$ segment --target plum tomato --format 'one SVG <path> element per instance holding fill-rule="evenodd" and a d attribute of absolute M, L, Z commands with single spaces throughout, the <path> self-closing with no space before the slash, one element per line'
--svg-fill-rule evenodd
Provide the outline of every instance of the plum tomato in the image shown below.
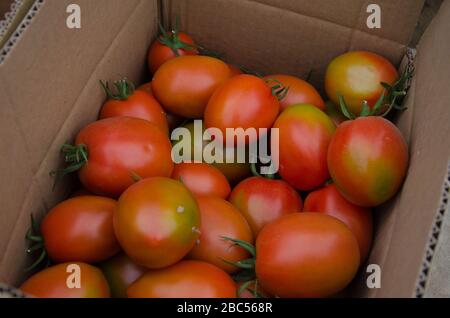
<path fill-rule="evenodd" d="M 199 235 L 200 229 L 200 212 L 195 198 L 181 182 L 169 178 L 155 177 L 141 180 L 131 186 L 123 193 L 119 199 L 117 208 L 114 213 L 113 222 L 117 239 L 125 252 L 135 263 L 153 269 L 169 266 L 181 260 L 193 247 Z"/>

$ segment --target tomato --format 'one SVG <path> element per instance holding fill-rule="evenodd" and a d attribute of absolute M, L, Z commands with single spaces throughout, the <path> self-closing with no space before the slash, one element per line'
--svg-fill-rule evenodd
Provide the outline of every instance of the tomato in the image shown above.
<path fill-rule="evenodd" d="M 198 54 L 198 50 L 193 46 L 195 46 L 194 42 L 190 36 L 182 32 L 170 31 L 172 32 L 165 32 L 157 39 L 153 42 L 149 49 L 148 56 L 148 64 L 150 72 L 154 74 L 161 65 L 170 60 L 178 56 L 189 55 L 194 55 Z"/>
<path fill-rule="evenodd" d="M 231 72 L 227 64 L 218 59 L 206 56 L 182 56 L 171 60 L 161 66 L 155 74 L 152 83 L 152 90 L 154 95 L 164 108 L 172 113 L 183 117 L 192 118 L 201 118 L 209 99 L 217 87 L 227 80 L 231 76 Z"/>
<path fill-rule="evenodd" d="M 322 110 L 325 110 L 325 104 L 322 98 L 316 89 L 310 84 L 306 81 L 294 76 L 277 74 L 275 75 L 270 75 L 265 77 L 269 82 L 272 86 L 277 84 L 277 82 L 281 82 L 284 86 L 289 88 L 288 92 L 284 98 L 280 102 L 281 111 L 282 110 L 291 105 L 298 104 L 311 104 L 317 107 Z"/>
<path fill-rule="evenodd" d="M 204 261 L 213 264 L 230 273 L 234 272 L 238 269 L 224 261 L 235 262 L 248 258 L 250 256 L 248 252 L 230 242 L 223 239 L 223 237 L 229 237 L 235 239 L 243 240 L 247 242 L 253 242 L 253 236 L 250 228 L 247 222 L 241 213 L 230 203 L 222 199 L 215 197 L 199 197 L 197 200 L 200 210 L 201 218 L 200 236 L 194 247 L 188 255 L 189 258 Z"/>
<path fill-rule="evenodd" d="M 124 89 L 119 89 L 119 93 L 114 95 L 109 89 L 108 87 L 104 86 L 106 92 L 109 98 L 101 109 L 99 118 L 102 119 L 111 117 L 126 116 L 144 119 L 150 122 L 159 128 L 163 133 L 168 134 L 168 123 L 164 112 L 161 106 L 155 98 L 144 91 L 138 90 L 134 90 L 130 83 L 125 80 L 115 82 L 116 87 L 121 87 Z"/>
<path fill-rule="evenodd" d="M 323 185 L 329 177 L 327 162 L 327 149 L 332 136 L 335 130 L 335 126 L 329 117 L 315 106 L 307 104 L 302 104 L 298 105 L 293 105 L 284 110 L 276 120 L 274 127 L 279 129 L 279 173 L 284 180 L 297 189 L 307 191 Z"/>
<path fill-rule="evenodd" d="M 179 180 L 196 196 L 216 196 L 225 199 L 227 198 L 231 190 L 230 186 L 226 178 L 218 169 L 211 165 L 204 163 L 182 163 L 175 165 L 172 175 L 172 179 Z"/>
<path fill-rule="evenodd" d="M 127 296 L 126 291 L 129 285 L 130 285 L 145 273 L 147 269 L 134 263 L 125 253 L 121 253 L 106 261 L 99 265 L 103 273 L 109 284 L 111 291 L 111 296 L 115 298 L 126 298 Z"/>
<path fill-rule="evenodd" d="M 262 79 L 252 75 L 243 74 L 234 76 L 216 90 L 210 99 L 206 108 L 204 116 L 205 120 L 205 126 L 208 128 L 214 127 L 220 129 L 224 137 L 226 134 L 226 128 L 242 128 L 245 130 L 248 128 L 264 128 L 269 129 L 277 117 L 280 107 L 277 97 L 273 95 L 271 90 Z M 250 143 L 256 140 L 255 137 L 250 138 L 246 138 L 246 143 Z M 241 140 L 237 145 L 243 144 Z"/>
<path fill-rule="evenodd" d="M 113 230 L 113 213 L 118 203 L 113 199 L 95 196 L 79 196 L 63 201 L 50 210 L 41 223 L 41 231 L 45 245 L 45 248 L 49 256 L 53 261 L 58 262 L 80 261 L 90 263 L 102 261 L 116 254 L 120 249 Z"/>
<path fill-rule="evenodd" d="M 232 298 L 236 297 L 236 286 L 234 282 L 228 274 L 219 268 L 211 264 L 203 262 L 190 260 L 185 260 L 166 268 L 157 270 L 150 270 L 135 282 L 128 288 L 127 293 L 130 298 Z"/>
<path fill-rule="evenodd" d="M 305 200 L 304 211 L 311 212 L 320 212 L 335 217 L 347 225 L 356 237 L 360 249 L 361 263 L 365 260 L 369 252 L 372 240 L 373 229 L 372 222 L 372 215 L 370 209 L 357 206 L 346 200 L 339 192 L 333 184 L 331 184 L 308 194 Z"/>
<path fill-rule="evenodd" d="M 78 262 L 76 263 L 63 263 L 49 267 L 33 275 L 21 285 L 20 289 L 26 294 L 40 298 L 110 298 L 110 293 L 108 284 L 100 269 L 85 263 Z M 80 284 L 80 288 L 69 288 L 68 281 L 72 282 L 70 276 L 79 273 Z M 79 271 L 74 267 L 79 265 Z"/>
<path fill-rule="evenodd" d="M 231 71 L 231 76 L 233 76 L 243 74 L 242 70 L 238 67 L 234 65 L 230 64 L 228 64 L 229 67 Z"/>
<path fill-rule="evenodd" d="M 357 205 L 367 207 L 380 205 L 393 197 L 400 187 L 406 174 L 408 163 L 408 147 L 401 133 L 395 125 L 383 118 L 370 116 L 371 117 L 362 117 L 341 123 L 331 141 L 328 152 L 328 165 L 331 176 L 337 188 L 347 200 Z"/>
<path fill-rule="evenodd" d="M 88 125 L 79 132 L 76 138 L 76 145 L 86 148 L 88 159 L 78 171 L 80 180 L 85 188 L 95 194 L 117 197 L 134 182 L 132 177 L 136 174 L 143 178 L 155 176 L 170 176 L 173 168 L 171 157 L 171 145 L 167 136 L 157 127 L 145 120 L 127 117 L 115 117 L 97 121 Z"/>
<path fill-rule="evenodd" d="M 337 293 L 349 284 L 358 270 L 360 259 L 359 248 L 356 238 L 347 226 L 337 219 L 326 214 L 305 212 L 289 214 L 265 226 L 258 235 L 256 243 L 256 274 L 262 288 L 271 294 L 281 297 L 295 298 L 300 297 L 325 297 Z"/>
<path fill-rule="evenodd" d="M 233 190 L 230 196 L 229 201 L 238 208 L 245 217 L 251 227 L 255 237 L 265 225 L 276 220 L 285 214 L 297 212 L 301 212 L 303 207 L 300 195 L 290 186 L 285 182 L 281 180 L 272 180 L 257 176 L 246 179 L 238 184 Z"/>
<path fill-rule="evenodd" d="M 325 76 L 325 90 L 330 100 L 339 106 L 339 94 L 342 95 L 350 111 L 357 115 L 361 113 L 363 100 L 366 100 L 372 108 L 384 90 L 384 87 L 379 83 L 384 82 L 391 85 L 399 78 L 398 74 L 394 66 L 386 59 L 381 56 L 374 53 L 363 51 L 352 51 L 334 58 L 330 63 L 327 68 Z"/>
<path fill-rule="evenodd" d="M 117 239 L 125 252 L 137 264 L 150 268 L 161 268 L 174 264 L 183 258 L 192 248 L 199 235 L 200 221 L 200 213 L 195 199 L 189 191 L 181 182 L 167 178 L 155 177 L 142 180 L 134 184 L 125 191 L 119 199 L 117 208 L 114 214 L 113 222 Z"/>

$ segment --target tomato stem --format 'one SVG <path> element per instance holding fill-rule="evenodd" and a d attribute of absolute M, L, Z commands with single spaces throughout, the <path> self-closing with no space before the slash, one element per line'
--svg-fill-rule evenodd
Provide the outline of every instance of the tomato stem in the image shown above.
<path fill-rule="evenodd" d="M 64 156 L 65 161 L 67 165 L 64 169 L 56 170 L 50 172 L 51 176 L 55 177 L 55 181 L 53 186 L 53 190 L 55 188 L 57 183 L 66 175 L 70 173 L 74 172 L 78 170 L 85 165 L 88 161 L 88 150 L 86 145 L 82 144 L 77 145 L 73 145 L 65 143 L 61 148 L 61 152 Z"/>
<path fill-rule="evenodd" d="M 129 80 L 127 78 L 123 78 L 123 79 L 116 81 L 113 82 L 114 88 L 115 86 L 116 93 L 115 93 L 110 89 L 108 80 L 104 82 L 100 79 L 100 83 L 107 96 L 109 99 L 120 100 L 124 100 L 128 99 L 128 97 L 132 95 L 135 89 L 135 87 L 133 83 Z"/>
<path fill-rule="evenodd" d="M 33 214 L 30 214 L 31 224 L 26 234 L 26 239 L 31 242 L 29 248 L 27 248 L 26 253 L 32 255 L 38 251 L 40 252 L 38 258 L 29 266 L 24 270 L 27 272 L 37 268 L 41 266 L 46 259 L 48 265 L 49 261 L 47 258 L 47 250 L 46 252 L 43 236 L 41 235 L 38 223 L 34 220 Z"/>

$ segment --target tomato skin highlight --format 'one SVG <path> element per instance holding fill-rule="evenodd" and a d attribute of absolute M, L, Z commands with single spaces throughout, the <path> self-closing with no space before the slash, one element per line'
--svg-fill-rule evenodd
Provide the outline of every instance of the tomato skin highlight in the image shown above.
<path fill-rule="evenodd" d="M 351 121 L 346 121 L 339 126 L 330 144 L 328 151 L 328 165 L 331 176 L 337 188 L 346 199 L 354 204 L 365 207 L 377 206 L 392 198 L 399 189 L 405 177 L 408 165 L 408 147 L 401 133 L 396 126 L 389 121 L 381 117 L 361 117 Z"/>
<path fill-rule="evenodd" d="M 120 100 L 110 99 L 101 107 L 99 119 L 114 117 L 125 116 L 144 119 L 150 122 L 159 128 L 164 134 L 168 135 L 168 124 L 166 115 L 160 104 L 149 94 L 139 90 L 135 90 L 126 100 Z"/>
<path fill-rule="evenodd" d="M 273 127 L 279 129 L 279 173 L 283 179 L 296 189 L 304 191 L 311 190 L 324 184 L 329 178 L 329 174 L 327 164 L 327 152 L 328 146 L 335 129 L 335 125 L 327 115 L 316 107 L 308 104 L 301 104 L 297 105 L 293 105 L 284 110 L 277 119 Z"/>
<path fill-rule="evenodd" d="M 281 180 L 272 180 L 255 176 L 244 180 L 237 185 L 233 190 L 230 196 L 229 201 L 239 209 L 248 222 L 255 236 L 259 233 L 263 226 L 276 220 L 282 216 L 289 213 L 301 212 L 303 207 L 302 200 L 299 194 L 290 186 L 285 182 Z"/>
<path fill-rule="evenodd" d="M 322 110 L 325 110 L 325 104 L 322 98 L 316 89 L 310 84 L 306 81 L 294 76 L 289 75 L 277 74 L 269 75 L 264 77 L 267 81 L 272 79 L 281 82 L 284 86 L 289 88 L 289 90 L 285 97 L 280 101 L 280 105 L 281 111 L 291 105 L 300 104 L 311 104 Z M 275 82 L 271 83 L 272 86 L 278 84 Z"/>
<path fill-rule="evenodd" d="M 40 298 L 110 298 L 110 293 L 108 284 L 100 269 L 85 263 L 79 262 L 71 262 L 58 264 L 47 268 L 35 274 L 29 278 L 21 285 L 20 289 L 26 294 Z M 67 285 L 67 280 L 71 272 L 67 272 L 68 266 L 73 265 L 78 265 L 80 269 L 80 288 L 69 288 Z"/>
<path fill-rule="evenodd" d="M 58 263 L 73 261 L 79 261 L 89 263 L 94 263 L 105 260 L 119 252 L 120 248 L 114 234 L 112 219 L 114 211 L 117 205 L 115 200 L 108 198 L 96 196 L 79 196 L 63 201 L 50 210 L 41 223 L 41 230 L 45 245 L 45 249 L 52 260 Z"/>
<path fill-rule="evenodd" d="M 334 58 L 330 63 L 327 68 L 325 76 L 325 90 L 329 98 L 334 104 L 339 105 L 339 99 L 338 94 L 342 95 L 349 109 L 353 114 L 358 115 L 361 113 L 363 100 L 366 100 L 371 108 L 372 108 L 384 90 L 383 86 L 379 83 L 384 82 L 392 85 L 399 77 L 396 69 L 388 60 L 381 56 L 371 52 L 363 51 L 352 51 Z"/>
<path fill-rule="evenodd" d="M 142 180 L 134 184 L 125 191 L 119 199 L 118 206 L 115 211 L 113 220 L 116 237 L 126 254 L 137 264 L 154 269 L 169 266 L 181 260 L 192 248 L 199 235 L 200 221 L 200 213 L 195 198 L 181 182 L 169 178 L 155 177 Z"/>
<path fill-rule="evenodd" d="M 145 268 L 136 264 L 124 253 L 121 253 L 100 264 L 99 266 L 103 273 L 110 287 L 111 293 L 111 297 L 116 298 L 126 298 L 127 296 L 126 291 L 129 286 L 130 285 L 145 273 L 148 269 Z"/>
<path fill-rule="evenodd" d="M 271 89 L 262 79 L 252 75 L 243 74 L 234 76 L 217 89 L 211 97 L 205 110 L 204 121 L 206 128 L 218 128 L 226 137 L 226 128 L 242 128 L 245 130 L 248 128 L 263 128 L 270 129 L 278 114 L 280 106 L 276 96 L 272 95 Z M 254 142 L 257 139 L 251 138 L 246 138 L 246 143 Z M 243 110 L 244 104 L 246 109 Z"/>
<path fill-rule="evenodd" d="M 358 270 L 360 258 L 358 244 L 356 238 L 347 226 L 336 218 L 324 214 L 303 212 L 286 215 L 276 221 L 265 226 L 257 237 L 256 246 L 257 255 L 256 260 L 256 275 L 263 289 L 275 296 L 291 298 L 304 297 L 325 297 L 337 293 L 349 284 Z"/>
<path fill-rule="evenodd" d="M 218 169 L 211 165 L 204 163 L 179 163 L 181 164 L 176 164 L 172 174 L 173 179 L 181 181 L 195 196 L 215 196 L 221 198 L 226 199 L 230 193 L 231 189 L 229 184 L 225 176 Z"/>
<path fill-rule="evenodd" d="M 228 274 L 219 268 L 211 264 L 203 262 L 191 260 L 184 260 L 169 267 L 157 270 L 150 270 L 130 286 L 127 291 L 128 297 L 133 298 L 232 298 L 236 297 L 236 286 L 234 282 Z"/>
<path fill-rule="evenodd" d="M 154 74 L 162 64 L 176 57 L 177 57 L 171 48 L 163 44 L 157 39 L 151 44 L 149 49 L 148 56 L 148 64 L 150 72 Z M 182 32 L 178 32 L 178 37 L 182 42 L 187 44 L 194 45 L 193 39 L 187 34 Z M 178 49 L 177 52 L 179 56 L 190 55 L 198 55 L 198 50 L 194 48 L 190 50 L 184 49 Z"/>
<path fill-rule="evenodd" d="M 253 236 L 250 228 L 246 220 L 237 208 L 230 203 L 222 199 L 215 197 L 198 197 L 197 200 L 201 215 L 201 225 L 199 238 L 195 245 L 188 255 L 188 258 L 208 262 L 230 273 L 236 272 L 239 269 L 226 263 L 223 260 L 233 263 L 250 257 L 249 253 L 240 247 L 235 245 L 231 242 L 224 240 L 223 237 L 227 237 L 242 240 L 251 243 L 253 242 Z"/>
<path fill-rule="evenodd" d="M 230 68 L 223 61 L 207 56 L 180 56 L 169 61 L 161 66 L 155 74 L 152 83 L 152 90 L 153 94 L 166 110 L 176 115 L 188 118 L 202 118 L 207 103 L 214 91 L 231 76 Z"/>
<path fill-rule="evenodd" d="M 173 163 L 171 159 L 171 144 L 167 136 L 163 133 L 157 127 L 145 120 L 128 117 L 114 117 L 97 121 L 88 125 L 79 132 L 76 139 L 76 145 L 83 144 L 88 147 L 88 161 L 78 172 L 80 180 L 85 188 L 95 194 L 117 197 L 127 188 L 134 183 L 132 175 L 136 174 L 143 178 L 158 176 L 170 177 L 173 169 Z"/>
<path fill-rule="evenodd" d="M 369 208 L 365 208 L 354 205 L 345 199 L 339 192 L 333 183 L 322 188 L 309 193 L 305 200 L 304 211 L 323 213 L 335 217 L 347 225 L 353 233 L 357 239 L 360 250 L 361 262 L 364 262 L 368 255 L 371 246 L 373 234 L 373 227 L 372 214 Z"/>

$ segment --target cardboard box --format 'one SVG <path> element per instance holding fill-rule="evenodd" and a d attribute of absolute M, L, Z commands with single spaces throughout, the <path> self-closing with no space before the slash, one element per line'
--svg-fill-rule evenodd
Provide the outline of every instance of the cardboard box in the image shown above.
<path fill-rule="evenodd" d="M 321 90 L 325 67 L 333 57 L 349 50 L 364 49 L 379 53 L 399 65 L 405 53 L 423 6 L 423 0 L 325 0 L 317 1 L 295 0 L 127 0 L 37 0 L 0 53 L 0 159 L 0 196 L 1 200 L 0 227 L 0 281 L 15 287 L 25 279 L 23 269 L 30 261 L 26 255 L 25 233 L 28 228 L 31 212 L 40 219 L 47 210 L 64 198 L 73 186 L 73 180 L 68 179 L 53 192 L 49 171 L 61 166 L 60 145 L 73 138 L 79 129 L 96 119 L 105 96 L 98 84 L 99 79 L 112 80 L 124 75 L 137 83 L 146 78 L 146 55 L 148 47 L 157 34 L 157 22 L 172 26 L 178 16 L 182 28 L 205 47 L 222 53 L 226 61 L 239 64 L 263 73 L 288 73 L 304 78 L 312 70 L 312 83 Z M 450 296 L 448 214 L 450 135 L 450 65 L 449 60 L 450 2 L 445 2 L 419 43 L 414 63 L 416 71 L 406 102 L 407 110 L 400 114 L 396 121 L 409 143 L 411 159 L 408 175 L 401 191 L 393 200 L 376 211 L 376 237 L 368 264 L 378 264 L 382 271 L 381 289 L 368 289 L 365 282 L 367 275 L 363 270 L 351 287 L 351 295 L 360 297 Z M 81 29 L 69 29 L 66 25 L 66 6 L 76 2 L 81 8 Z M 366 24 L 367 7 L 372 2 L 381 7 L 381 29 L 369 29 Z"/>

